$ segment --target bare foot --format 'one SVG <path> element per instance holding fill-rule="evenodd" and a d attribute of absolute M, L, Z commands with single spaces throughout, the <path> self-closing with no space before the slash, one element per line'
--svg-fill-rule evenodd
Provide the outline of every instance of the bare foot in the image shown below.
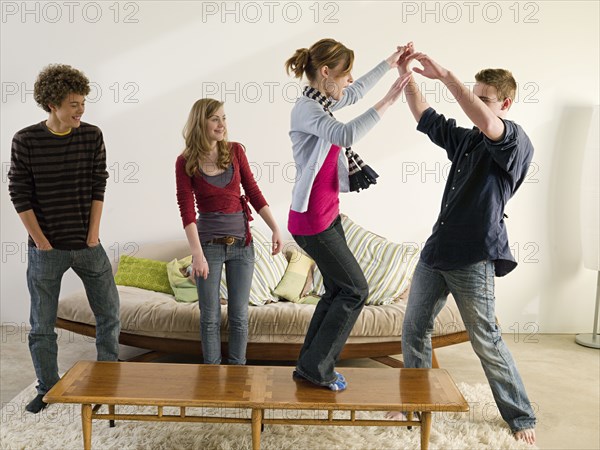
<path fill-rule="evenodd" d="M 515 439 L 524 441 L 529 444 L 535 444 L 536 438 L 535 434 L 535 430 L 533 428 L 531 429 L 525 429 L 515 432 L 514 435 Z"/>
<path fill-rule="evenodd" d="M 406 421 L 407 417 L 405 413 L 400 411 L 391 411 L 386 413 L 385 417 L 388 419 L 395 420 L 399 420 Z"/>

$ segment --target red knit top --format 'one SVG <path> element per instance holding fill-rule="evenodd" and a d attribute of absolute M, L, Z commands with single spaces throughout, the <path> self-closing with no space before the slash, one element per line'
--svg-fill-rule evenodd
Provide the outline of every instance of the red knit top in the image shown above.
<path fill-rule="evenodd" d="M 339 214 L 339 193 L 338 158 L 341 148 L 336 145 L 331 145 L 329 152 L 317 174 L 311 189 L 307 211 L 302 213 L 295 211 L 290 208 L 288 219 L 288 229 L 292 235 L 314 235 L 325 231 Z"/>
<path fill-rule="evenodd" d="M 181 154 L 176 160 L 176 169 L 177 200 L 184 229 L 188 224 L 196 222 L 196 210 L 200 212 L 213 212 L 232 213 L 245 211 L 248 223 L 252 218 L 247 204 L 248 200 L 258 213 L 264 206 L 268 205 L 255 180 L 247 160 L 243 146 L 235 142 L 229 142 L 233 167 L 233 175 L 231 181 L 223 189 L 208 183 L 199 173 L 191 177 L 187 175 L 185 168 L 186 160 Z M 248 225 L 247 230 L 247 241 L 249 241 L 250 233 Z M 240 184 L 243 188 L 245 195 L 241 195 Z"/>

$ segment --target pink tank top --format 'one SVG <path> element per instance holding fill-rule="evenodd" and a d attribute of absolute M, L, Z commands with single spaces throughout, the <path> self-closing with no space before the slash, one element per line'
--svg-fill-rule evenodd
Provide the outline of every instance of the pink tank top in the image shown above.
<path fill-rule="evenodd" d="M 309 199 L 308 210 L 302 213 L 294 211 L 290 209 L 288 220 L 288 229 L 292 235 L 315 235 L 325 230 L 339 214 L 339 189 L 338 166 L 338 159 L 341 148 L 336 145 L 332 145 L 313 183 Z"/>

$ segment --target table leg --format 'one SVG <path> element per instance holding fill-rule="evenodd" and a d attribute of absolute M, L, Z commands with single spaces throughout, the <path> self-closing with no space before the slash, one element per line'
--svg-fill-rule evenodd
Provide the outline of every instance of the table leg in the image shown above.
<path fill-rule="evenodd" d="M 92 404 L 82 404 L 82 409 L 81 413 L 83 438 L 84 450 L 91 450 L 91 443 L 92 421 Z"/>
<path fill-rule="evenodd" d="M 115 413 L 115 405 L 108 405 L 108 413 L 114 415 Z M 109 427 L 115 427 L 115 421 L 114 419 L 110 419 L 109 422 Z"/>
<path fill-rule="evenodd" d="M 252 446 L 253 450 L 260 450 L 261 427 L 262 423 L 262 416 L 263 412 L 262 409 L 252 409 L 252 414 L 251 418 L 252 424 Z"/>
<path fill-rule="evenodd" d="M 428 450 L 429 441 L 431 428 L 431 421 L 432 417 L 431 412 L 421 412 L 421 450 Z"/>

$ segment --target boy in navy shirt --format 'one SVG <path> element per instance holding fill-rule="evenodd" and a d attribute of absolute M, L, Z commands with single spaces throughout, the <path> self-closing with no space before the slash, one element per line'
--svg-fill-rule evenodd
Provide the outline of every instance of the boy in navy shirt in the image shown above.
<path fill-rule="evenodd" d="M 442 67 L 425 54 L 416 52 L 410 42 L 399 64 L 400 75 L 407 73 L 409 63 L 416 59 L 423 67 L 412 70 L 428 78 L 442 81 L 475 126 L 471 129 L 458 127 L 454 119 L 447 119 L 428 105 L 414 80 L 405 88 L 407 102 L 420 130 L 445 151 L 452 164 L 442 199 L 441 210 L 430 237 L 424 247 L 413 278 L 403 327 L 402 342 L 405 367 L 432 367 L 431 335 L 435 318 L 443 307 L 449 292 L 453 295 L 467 329 L 472 346 L 480 360 L 501 414 L 510 427 L 516 439 L 534 444 L 536 419 L 522 381 L 509 351 L 502 339 L 495 315 L 494 276 L 504 276 L 518 265 L 510 251 L 505 223 L 504 206 L 523 182 L 533 155 L 533 146 L 522 128 L 514 122 L 505 119 L 515 97 L 516 83 L 510 72 L 502 69 L 488 69 L 478 72 L 472 92 L 450 71 Z"/>

